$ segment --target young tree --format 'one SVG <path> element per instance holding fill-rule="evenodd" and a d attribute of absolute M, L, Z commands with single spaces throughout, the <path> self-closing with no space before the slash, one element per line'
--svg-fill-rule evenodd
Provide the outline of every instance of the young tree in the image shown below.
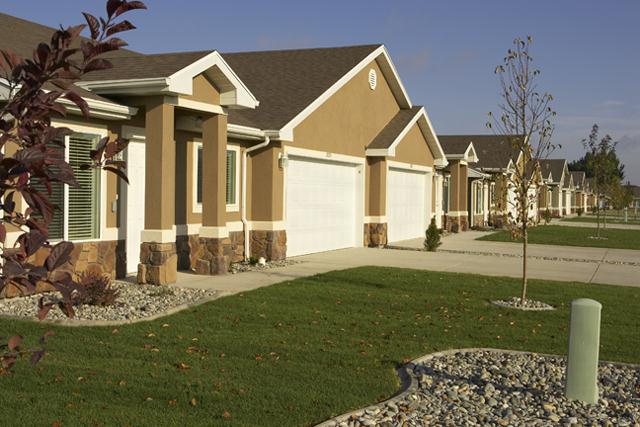
<path fill-rule="evenodd" d="M 552 95 L 546 92 L 542 93 L 538 88 L 537 80 L 541 72 L 532 65 L 533 59 L 530 53 L 532 37 L 526 39 L 516 38 L 513 42 L 513 48 L 508 50 L 502 64 L 496 67 L 495 72 L 499 77 L 502 99 L 498 114 L 489 113 L 490 120 L 486 124 L 497 134 L 509 139 L 511 143 L 514 167 L 508 177 L 508 186 L 513 189 L 515 197 L 507 199 L 516 213 L 509 218 L 513 235 L 522 239 L 522 286 L 520 304 L 525 305 L 527 288 L 527 260 L 528 228 L 534 224 L 535 217 L 530 214 L 531 209 L 535 207 L 540 187 L 540 161 L 547 158 L 558 145 L 551 143 L 554 127 L 552 121 L 556 113 L 551 107 Z"/>
<path fill-rule="evenodd" d="M 34 50 L 31 58 L 21 58 L 10 50 L 0 50 L 0 81 L 6 88 L 5 98 L 0 109 L 0 189 L 0 208 L 3 212 L 0 222 L 0 290 L 11 283 L 33 293 L 38 283 L 48 283 L 64 296 L 60 307 L 68 317 L 73 317 L 73 297 L 79 286 L 70 274 L 60 271 L 60 267 L 68 260 L 74 245 L 65 241 L 52 245 L 48 240 L 48 229 L 59 207 L 52 204 L 50 197 L 53 185 L 79 186 L 71 166 L 64 158 L 65 136 L 72 132 L 69 128 L 51 126 L 51 118 L 66 116 L 65 100 L 75 104 L 87 118 L 90 113 L 88 104 L 79 94 L 74 83 L 92 71 L 110 68 L 111 64 L 103 55 L 122 48 L 126 43 L 114 35 L 135 28 L 129 21 L 120 18 L 130 10 L 147 8 L 141 1 L 107 0 L 106 5 L 106 18 L 98 18 L 84 12 L 85 24 L 61 28 L 53 33 L 49 42 L 42 41 Z M 126 147 L 127 141 L 123 139 L 111 140 L 107 137 L 99 141 L 95 149 L 90 152 L 92 161 L 83 168 L 101 168 L 114 173 L 126 180 L 123 170 L 125 164 L 112 158 Z M 21 337 L 13 336 L 4 345 L 0 345 L 0 373 L 8 373 L 18 357 L 26 353 L 19 348 Z M 33 255 L 42 247 L 51 250 L 43 266 L 33 264 Z M 7 230 L 22 231 L 13 247 L 6 247 Z M 41 299 L 39 317 L 43 319 L 54 304 Z M 32 361 L 37 362 L 45 352 L 41 349 L 33 352 Z M 83 38 L 79 35 L 88 26 L 91 38 Z M 17 199 L 24 201 L 23 209 L 17 209 Z"/>
<path fill-rule="evenodd" d="M 616 184 L 620 182 L 619 165 L 615 151 L 616 142 L 608 134 L 599 140 L 599 127 L 595 123 L 588 138 L 582 141 L 583 145 L 587 151 L 588 156 L 584 157 L 588 159 L 587 167 L 592 171 L 593 177 L 593 191 L 596 197 L 597 238 L 601 237 L 601 230 L 600 216 L 602 210 L 604 221 L 606 225 L 606 209 L 602 209 L 604 203 L 607 197 L 611 197 L 611 194 Z"/>

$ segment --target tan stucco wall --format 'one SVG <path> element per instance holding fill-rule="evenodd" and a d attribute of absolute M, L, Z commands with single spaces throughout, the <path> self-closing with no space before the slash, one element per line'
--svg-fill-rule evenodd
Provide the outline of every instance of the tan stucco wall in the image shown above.
<path fill-rule="evenodd" d="M 279 156 L 282 151 L 282 145 L 278 141 L 273 143 L 262 149 L 252 152 L 248 160 L 249 167 L 247 177 L 248 186 L 247 197 L 248 201 L 247 206 L 247 214 L 249 220 L 256 221 L 279 221 L 283 220 L 284 184 L 284 174 L 278 165 L 278 160 Z"/>
<path fill-rule="evenodd" d="M 210 79 L 201 73 L 193 79 L 193 95 L 182 95 L 183 98 L 190 100 L 212 104 L 216 105 L 220 105 L 220 94 L 218 90 Z"/>
<path fill-rule="evenodd" d="M 386 188 L 387 162 L 384 157 L 368 157 L 365 175 L 366 181 L 370 190 L 365 193 L 365 216 L 382 216 L 386 215 Z"/>
<path fill-rule="evenodd" d="M 427 166 L 433 166 L 434 162 L 434 158 L 428 146 L 427 142 L 418 125 L 414 124 L 409 131 L 401 141 L 396 148 L 396 154 L 394 157 L 390 157 L 391 160 Z"/>
<path fill-rule="evenodd" d="M 365 148 L 388 123 L 400 109 L 384 77 L 374 60 L 370 66 L 366 67 L 294 129 L 294 146 L 310 149 L 356 156 L 365 157 Z M 378 75 L 377 86 L 375 90 L 370 89 L 368 81 L 368 75 L 371 68 L 375 69 Z"/>

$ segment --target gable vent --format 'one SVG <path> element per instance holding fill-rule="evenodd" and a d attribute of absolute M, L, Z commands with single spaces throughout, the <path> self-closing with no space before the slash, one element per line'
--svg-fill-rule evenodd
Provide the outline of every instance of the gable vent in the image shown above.
<path fill-rule="evenodd" d="M 374 69 L 370 69 L 368 76 L 369 85 L 372 91 L 376 89 L 377 81 L 377 74 L 375 70 Z"/>

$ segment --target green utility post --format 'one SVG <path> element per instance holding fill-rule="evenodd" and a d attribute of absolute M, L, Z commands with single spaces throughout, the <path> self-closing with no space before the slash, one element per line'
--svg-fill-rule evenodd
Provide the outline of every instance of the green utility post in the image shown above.
<path fill-rule="evenodd" d="M 597 374 L 599 354 L 600 321 L 602 305 L 597 301 L 583 298 L 571 302 L 569 349 L 566 372 L 566 385 L 565 394 L 568 399 L 581 400 L 590 404 L 596 403 L 598 399 Z"/>

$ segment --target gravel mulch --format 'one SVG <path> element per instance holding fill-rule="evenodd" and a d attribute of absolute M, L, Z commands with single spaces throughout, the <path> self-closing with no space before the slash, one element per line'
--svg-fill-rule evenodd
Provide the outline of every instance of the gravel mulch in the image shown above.
<path fill-rule="evenodd" d="M 546 303 L 529 299 L 525 299 L 524 304 L 525 305 L 521 304 L 521 298 L 517 297 L 513 297 L 505 300 L 497 300 L 491 301 L 492 304 L 500 307 L 516 309 L 526 311 L 544 311 L 555 310 L 554 307 Z"/>
<path fill-rule="evenodd" d="M 217 292 L 213 290 L 192 289 L 149 285 L 143 285 L 120 281 L 115 281 L 113 286 L 119 289 L 120 295 L 114 305 L 104 307 L 85 305 L 75 307 L 75 321 L 132 321 L 157 316 L 177 307 L 196 303 L 204 299 L 211 299 L 216 296 Z M 38 306 L 38 299 L 44 295 L 32 295 L 23 297 L 0 299 L 0 315 L 29 318 L 33 319 L 37 318 Z M 47 316 L 46 320 L 67 320 L 66 316 L 58 308 L 53 308 Z M 44 294 L 45 299 L 55 300 L 58 296 L 54 293 Z"/>
<path fill-rule="evenodd" d="M 512 426 L 548 426 L 552 425 L 569 426 L 640 426 L 640 366 L 608 363 L 602 362 L 599 367 L 599 401 L 592 406 L 578 401 L 569 401 L 564 396 L 565 357 L 493 350 L 470 350 L 445 352 L 428 356 L 408 365 L 406 370 L 412 378 L 412 384 L 407 391 L 386 402 L 325 422 L 322 426 L 356 427 L 363 426 L 427 426 L 437 425 L 456 426 L 479 425 Z"/>
<path fill-rule="evenodd" d="M 290 260 L 289 258 L 284 260 L 274 261 L 268 261 L 263 264 L 259 263 L 255 263 L 253 264 L 246 261 L 231 264 L 230 269 L 230 274 L 235 274 L 250 271 L 262 271 L 274 268 L 287 266 L 300 263 L 299 261 Z"/>

